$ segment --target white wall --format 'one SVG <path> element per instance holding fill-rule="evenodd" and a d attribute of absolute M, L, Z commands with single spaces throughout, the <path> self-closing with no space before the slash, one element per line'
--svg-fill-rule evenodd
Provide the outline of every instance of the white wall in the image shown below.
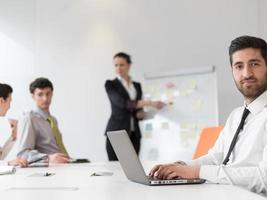
<path fill-rule="evenodd" d="M 8 118 L 18 118 L 19 113 L 23 110 L 31 107 L 31 101 L 29 101 L 28 86 L 29 76 L 34 77 L 34 57 L 35 29 L 34 25 L 35 19 L 35 7 L 34 0 L 23 1 L 19 0 L 6 1 L 0 0 L 0 72 L 0 82 L 8 83 L 12 85 L 14 90 L 13 98 L 14 100 L 11 108 L 8 114 Z M 0 118 L 1 129 L 0 140 L 1 147 L 3 144 L 10 135 L 8 131 L 8 120 Z"/>
<path fill-rule="evenodd" d="M 266 25 L 267 13 L 266 11 L 267 7 L 267 1 L 265 0 L 259 0 L 259 30 L 260 34 L 263 38 L 267 39 L 267 23 Z"/>
<path fill-rule="evenodd" d="M 106 159 L 103 135 L 107 120 L 110 114 L 110 105 L 104 90 L 104 83 L 106 79 L 114 77 L 113 67 L 111 62 L 113 54 L 119 51 L 125 51 L 131 54 L 133 59 L 132 75 L 135 80 L 143 81 L 144 72 L 171 70 L 181 67 L 197 67 L 215 65 L 218 70 L 219 102 L 220 122 L 224 123 L 227 116 L 232 109 L 238 105 L 242 104 L 242 100 L 233 83 L 230 71 L 227 50 L 231 40 L 237 36 L 245 34 L 252 35 L 259 35 L 261 17 L 259 13 L 259 1 L 243 0 L 205 0 L 201 1 L 189 0 L 172 0 L 164 1 L 156 0 L 138 1 L 114 0 L 110 1 L 106 0 L 23 0 L 0 0 L 0 70 L 5 72 L 1 81 L 11 83 L 15 90 L 13 107 L 9 115 L 17 117 L 23 110 L 33 106 L 28 91 L 28 84 L 33 77 L 40 76 L 48 77 L 54 82 L 55 90 L 52 113 L 58 118 L 66 145 L 73 156 L 85 156 L 97 161 Z"/>

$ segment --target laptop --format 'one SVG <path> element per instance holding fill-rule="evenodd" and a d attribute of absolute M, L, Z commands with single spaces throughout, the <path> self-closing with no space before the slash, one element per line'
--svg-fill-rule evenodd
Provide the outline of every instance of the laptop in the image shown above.
<path fill-rule="evenodd" d="M 125 130 L 121 130 L 117 131 L 113 131 L 107 132 L 108 139 L 109 139 L 112 146 L 117 156 L 121 166 L 127 178 L 132 181 L 135 182 L 143 184 L 152 186 L 161 185 L 167 185 L 188 184 L 200 184 L 205 182 L 205 180 L 201 179 L 183 179 L 183 178 L 168 180 L 162 180 L 151 177 L 146 175 L 142 165 L 139 159 L 127 133 Z"/>

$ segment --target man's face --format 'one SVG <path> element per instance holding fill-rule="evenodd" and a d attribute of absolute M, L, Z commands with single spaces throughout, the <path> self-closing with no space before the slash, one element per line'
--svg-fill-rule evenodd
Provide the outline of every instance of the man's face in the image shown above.
<path fill-rule="evenodd" d="M 37 106 L 43 110 L 47 110 L 48 112 L 49 108 L 49 107 L 51 103 L 53 92 L 51 88 L 49 87 L 48 87 L 41 89 L 42 88 L 37 88 L 35 89 L 33 94 L 32 95 L 33 98 L 37 105 Z"/>
<path fill-rule="evenodd" d="M 267 89 L 267 67 L 264 58 L 263 58 L 259 49 L 249 48 L 245 48 L 247 49 L 240 50 L 233 53 L 232 58 L 233 62 L 232 63 L 232 70 L 235 83 L 240 92 L 244 95 L 245 99 L 249 101 L 247 102 L 251 102 L 254 100 L 260 95 Z"/>

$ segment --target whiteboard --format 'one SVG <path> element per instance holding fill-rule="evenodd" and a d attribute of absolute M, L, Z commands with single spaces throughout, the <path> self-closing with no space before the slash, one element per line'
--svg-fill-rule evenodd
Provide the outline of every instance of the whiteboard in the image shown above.
<path fill-rule="evenodd" d="M 163 161 L 188 160 L 192 158 L 201 130 L 205 127 L 218 125 L 218 105 L 217 84 L 217 80 L 215 67 L 206 67 L 204 68 L 191 68 L 179 69 L 179 71 L 173 72 L 155 73 L 145 74 L 145 81 L 143 85 L 143 99 L 150 100 L 161 100 L 167 104 L 162 110 L 158 111 L 154 109 L 144 109 L 148 112 L 148 117 L 140 122 L 140 126 L 142 134 L 140 157 L 142 160 L 157 161 Z"/>

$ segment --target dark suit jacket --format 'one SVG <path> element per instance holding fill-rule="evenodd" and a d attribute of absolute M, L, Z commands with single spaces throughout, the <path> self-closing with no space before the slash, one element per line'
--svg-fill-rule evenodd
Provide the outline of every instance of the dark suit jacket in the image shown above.
<path fill-rule="evenodd" d="M 142 97 L 142 93 L 141 84 L 136 82 L 132 82 L 136 90 L 137 96 L 136 94 L 136 98 L 134 101 L 130 99 L 128 93 L 120 81 L 117 78 L 113 80 L 107 80 L 105 84 L 105 88 L 109 98 L 111 104 L 111 108 L 112 112 L 109 120 L 107 125 L 105 135 L 107 131 L 112 131 L 124 129 L 128 132 L 129 135 L 130 131 L 130 124 L 131 118 L 132 116 L 134 120 L 135 136 L 138 138 L 142 137 L 141 136 L 139 125 L 138 126 L 139 119 L 136 118 L 136 114 L 139 110 L 143 110 L 141 109 L 137 109 L 136 107 L 138 99 L 139 101 Z"/>

